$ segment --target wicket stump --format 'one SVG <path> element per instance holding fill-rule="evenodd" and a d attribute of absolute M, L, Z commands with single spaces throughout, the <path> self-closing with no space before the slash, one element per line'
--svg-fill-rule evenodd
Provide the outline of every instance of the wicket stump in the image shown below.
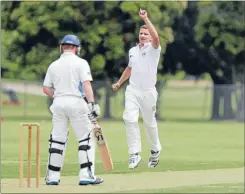
<path fill-rule="evenodd" d="M 31 187 L 31 163 L 32 139 L 32 128 L 35 127 L 36 127 L 36 188 L 40 187 L 39 186 L 40 178 L 40 125 L 37 123 L 21 123 L 20 126 L 20 145 L 19 172 L 19 187 L 22 187 L 23 185 L 24 171 L 24 150 L 23 141 L 24 143 L 23 131 L 24 127 L 28 127 L 28 157 L 27 176 L 27 187 Z"/>

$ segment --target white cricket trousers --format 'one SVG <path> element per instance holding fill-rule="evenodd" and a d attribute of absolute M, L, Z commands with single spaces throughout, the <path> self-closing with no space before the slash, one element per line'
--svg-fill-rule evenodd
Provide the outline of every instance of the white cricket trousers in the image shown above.
<path fill-rule="evenodd" d="M 53 115 L 53 128 L 51 133 L 50 144 L 50 152 L 46 179 L 50 181 L 56 181 L 60 179 L 61 170 L 63 165 L 64 155 L 68 133 L 68 124 L 70 123 L 75 133 L 76 138 L 78 143 L 78 159 L 80 166 L 79 178 L 80 180 L 93 178 L 94 174 L 95 150 L 95 142 L 94 135 L 90 132 L 92 132 L 92 126 L 91 122 L 88 117 L 88 112 L 89 112 L 87 104 L 81 96 L 81 98 L 72 96 L 62 96 L 54 99 L 53 103 L 50 108 Z"/>
<path fill-rule="evenodd" d="M 156 105 L 158 94 L 155 88 L 150 90 L 143 90 L 135 87 L 129 84 L 126 89 L 125 96 L 125 109 L 123 115 L 123 119 L 125 123 L 127 140 L 129 150 L 128 151 L 129 154 L 133 154 L 141 152 L 141 141 L 140 130 L 138 125 L 139 111 L 141 112 L 144 123 L 146 135 L 150 145 L 150 149 L 156 151 L 161 151 L 162 148 L 159 139 L 158 132 L 158 128 L 155 116 L 156 110 Z"/>
<path fill-rule="evenodd" d="M 53 123 L 52 138 L 61 141 L 66 141 L 67 137 L 67 131 L 69 122 L 75 133 L 75 135 L 78 142 L 82 139 L 86 138 L 91 131 L 92 130 L 92 126 L 91 122 L 88 117 L 88 112 L 89 112 L 87 104 L 81 96 L 81 98 L 77 97 L 69 96 L 64 96 L 62 97 L 58 97 L 54 99 L 53 103 L 50 108 L 51 111 L 53 115 L 53 120 L 52 118 Z"/>

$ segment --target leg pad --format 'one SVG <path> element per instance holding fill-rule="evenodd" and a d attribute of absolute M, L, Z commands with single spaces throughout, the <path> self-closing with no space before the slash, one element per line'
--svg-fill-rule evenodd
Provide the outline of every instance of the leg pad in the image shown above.
<path fill-rule="evenodd" d="M 61 167 L 57 167 L 49 164 L 48 167 L 49 170 L 56 171 L 60 171 L 61 169 Z"/>
<path fill-rule="evenodd" d="M 90 149 L 92 147 L 88 145 L 80 145 L 78 149 L 79 150 L 86 151 Z"/>
<path fill-rule="evenodd" d="M 84 163 L 80 165 L 81 170 L 82 168 L 91 167 L 93 165 L 92 162 L 86 162 L 88 163 Z"/>
<path fill-rule="evenodd" d="M 61 154 L 63 154 L 63 150 L 62 150 L 55 148 L 50 148 L 49 151 L 50 155 L 52 153 L 53 154 L 54 153 L 63 155 Z"/>

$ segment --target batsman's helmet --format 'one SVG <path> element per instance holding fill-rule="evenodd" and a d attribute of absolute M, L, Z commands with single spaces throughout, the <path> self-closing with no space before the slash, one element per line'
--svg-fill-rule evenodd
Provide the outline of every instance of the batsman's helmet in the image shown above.
<path fill-rule="evenodd" d="M 67 35 L 63 38 L 61 42 L 61 46 L 64 45 L 73 45 L 77 47 L 78 47 L 78 51 L 77 55 L 78 53 L 79 55 L 80 49 L 81 44 L 80 41 L 77 36 L 69 34 L 70 35 Z"/>
<path fill-rule="evenodd" d="M 77 36 L 73 35 L 67 35 L 62 39 L 61 44 L 62 45 L 66 44 L 73 45 L 79 47 L 80 47 L 80 42 Z"/>

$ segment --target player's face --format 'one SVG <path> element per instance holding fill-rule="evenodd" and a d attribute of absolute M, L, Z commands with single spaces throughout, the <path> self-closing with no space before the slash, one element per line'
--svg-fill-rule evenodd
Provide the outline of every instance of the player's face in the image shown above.
<path fill-rule="evenodd" d="M 151 37 L 148 29 L 141 28 L 139 34 L 139 42 L 142 44 L 147 43 L 151 41 Z"/>

